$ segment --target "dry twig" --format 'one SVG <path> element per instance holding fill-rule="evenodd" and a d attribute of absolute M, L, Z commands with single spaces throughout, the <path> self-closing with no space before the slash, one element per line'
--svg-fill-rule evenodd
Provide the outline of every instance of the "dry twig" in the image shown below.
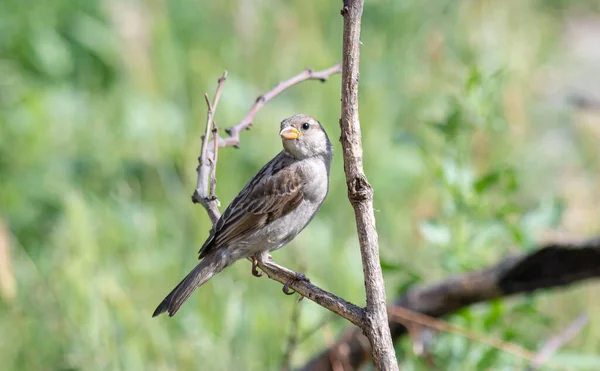
<path fill-rule="evenodd" d="M 547 244 L 528 254 L 509 257 L 484 270 L 450 278 L 435 284 L 413 288 L 395 300 L 395 305 L 434 317 L 439 317 L 453 313 L 459 309 L 473 304 L 513 295 L 530 293 L 540 289 L 561 287 L 593 278 L 600 278 L 600 236 L 585 241 L 573 243 L 564 242 Z M 370 360 L 370 349 L 364 347 L 365 339 L 360 330 L 350 329 L 340 339 L 334 347 L 350 348 L 349 358 L 351 367 L 346 370 L 357 369 Z M 302 370 L 307 371 L 328 371 L 333 370 L 329 357 L 331 346 L 313 359 L 306 363 Z M 407 333 L 402 323 L 392 320 L 389 324 L 393 340 Z"/>
<path fill-rule="evenodd" d="M 219 216 L 218 204 L 213 187 L 211 195 L 215 197 L 209 197 L 208 184 L 209 171 L 213 168 L 213 174 L 216 169 L 216 163 L 217 151 L 214 151 L 209 157 L 208 152 L 208 146 L 209 136 L 214 123 L 214 115 L 219 101 L 223 86 L 227 77 L 227 71 L 224 71 L 223 76 L 219 78 L 215 96 L 212 103 L 206 93 L 204 97 L 208 107 L 207 114 L 207 122 L 204 135 L 202 136 L 201 153 L 198 159 L 199 163 L 197 170 L 198 177 L 197 180 L 197 186 L 192 197 L 193 203 L 200 203 L 205 207 L 212 222 L 215 223 Z"/>
<path fill-rule="evenodd" d="M 391 320 L 401 323 L 405 326 L 410 323 L 414 323 L 424 327 L 431 328 L 439 331 L 453 333 L 488 345 L 504 352 L 509 353 L 532 362 L 535 358 L 535 354 L 527 349 L 513 343 L 508 342 L 489 336 L 458 327 L 439 319 L 434 318 L 399 306 L 393 306 L 389 308 Z"/>
<path fill-rule="evenodd" d="M 245 130 L 251 127 L 255 116 L 260 109 L 268 102 L 287 89 L 301 82 L 309 80 L 319 80 L 322 82 L 326 82 L 330 76 L 341 72 L 341 65 L 337 64 L 327 69 L 320 71 L 315 71 L 309 68 L 299 74 L 279 83 L 271 90 L 257 98 L 255 103 L 250 109 L 244 118 L 234 126 L 224 130 L 229 134 L 229 138 L 219 138 L 219 147 L 234 147 L 239 148 L 240 140 L 240 133 Z"/>
<path fill-rule="evenodd" d="M 315 71 L 309 68 L 299 74 L 279 83 L 271 90 L 257 98 L 255 103 L 250 109 L 243 119 L 234 126 L 224 129 L 229 135 L 228 139 L 218 136 L 218 130 L 213 130 L 213 139 L 215 143 L 212 150 L 208 149 L 207 142 L 211 127 L 217 128 L 214 122 L 214 116 L 223 85 L 227 76 L 227 70 L 218 81 L 215 97 L 212 104 L 205 93 L 205 97 L 208 107 L 207 124 L 202 141 L 201 154 L 198 159 L 199 163 L 198 170 L 197 185 L 192 197 L 192 202 L 202 204 L 207 210 L 209 217 L 214 224 L 220 216 L 217 206 L 218 202 L 215 194 L 216 180 L 215 172 L 216 166 L 216 158 L 218 151 L 218 147 L 232 147 L 239 148 L 241 132 L 250 128 L 257 112 L 268 102 L 287 89 L 301 82 L 309 80 L 319 80 L 324 83 L 332 75 L 341 72 L 341 65 L 337 64 L 327 69 L 320 71 Z M 209 185 L 209 174 L 211 170 L 211 163 L 214 164 L 212 174 L 214 181 L 210 181 L 210 194 L 208 189 Z"/>
<path fill-rule="evenodd" d="M 345 0 L 341 13 L 344 18 L 343 47 L 342 80 L 341 135 L 344 165 L 348 190 L 348 197 L 354 209 L 363 267 L 366 296 L 365 322 L 362 328 L 371 345 L 375 368 L 379 370 L 399 370 L 389 328 L 386 307 L 386 297 L 383 276 L 379 256 L 378 236 L 376 231 L 373 204 L 373 190 L 364 173 L 362 160 L 363 156 L 358 108 L 359 55 L 361 22 L 364 0 Z"/>
<path fill-rule="evenodd" d="M 581 314 L 566 328 L 558 334 L 550 338 L 539 350 L 532 361 L 528 370 L 532 371 L 538 369 L 562 346 L 573 339 L 583 328 L 589 320 L 587 314 Z"/>
<path fill-rule="evenodd" d="M 226 130 L 230 137 L 226 139 L 218 137 L 218 132 L 213 132 L 214 138 L 218 138 L 218 145 L 214 147 L 212 151 L 207 147 L 209 129 L 214 123 L 214 114 L 226 75 L 219 79 L 215 98 L 213 103 L 206 97 L 208 108 L 207 126 L 203 140 L 201 154 L 199 159 L 197 187 L 192 197 L 193 202 L 202 204 L 206 210 L 212 222 L 215 223 L 220 217 L 215 194 L 216 180 L 211 183 L 209 197 L 209 175 L 212 163 L 214 174 L 216 162 L 217 147 L 239 147 L 239 133 L 243 130 L 249 128 L 257 112 L 269 101 L 286 89 L 300 82 L 308 80 L 315 80 L 326 81 L 330 75 L 341 72 L 340 64 L 322 71 L 315 71 L 308 69 L 289 79 L 280 83 L 267 93 L 260 96 L 245 117 L 235 126 Z M 275 263 L 258 263 L 259 268 L 265 272 L 269 278 L 288 285 L 289 288 L 329 310 L 345 318 L 357 326 L 362 326 L 364 322 L 364 313 L 363 309 L 304 280 L 295 280 L 296 273 Z"/>

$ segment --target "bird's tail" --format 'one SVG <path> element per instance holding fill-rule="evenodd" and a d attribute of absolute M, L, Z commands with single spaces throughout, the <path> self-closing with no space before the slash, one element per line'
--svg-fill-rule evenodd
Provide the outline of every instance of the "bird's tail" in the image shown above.
<path fill-rule="evenodd" d="M 168 312 L 169 316 L 173 316 L 179 310 L 181 306 L 190 296 L 194 290 L 209 280 L 213 276 L 219 272 L 227 266 L 226 252 L 223 250 L 217 250 L 204 257 L 201 261 L 167 296 L 158 306 L 154 312 L 153 317 L 157 316 L 164 312 Z"/>

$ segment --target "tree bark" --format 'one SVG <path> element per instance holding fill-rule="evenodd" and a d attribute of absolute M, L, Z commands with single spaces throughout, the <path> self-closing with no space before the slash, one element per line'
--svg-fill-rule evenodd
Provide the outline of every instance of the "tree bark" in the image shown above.
<path fill-rule="evenodd" d="M 344 165 L 347 183 L 349 200 L 354 209 L 362 260 L 366 295 L 365 319 L 362 329 L 371 344 L 372 356 L 375 366 L 379 370 L 399 370 L 388 324 L 384 282 L 379 258 L 378 241 L 373 206 L 373 190 L 364 173 L 362 160 L 363 156 L 358 108 L 359 56 L 361 22 L 364 0 L 346 0 L 341 12 L 344 18 L 342 76 L 342 104 L 340 125 Z"/>
<path fill-rule="evenodd" d="M 397 306 L 434 317 L 441 317 L 473 304 L 519 294 L 528 294 L 540 289 L 557 288 L 587 280 L 600 278 L 600 236 L 585 241 L 547 244 L 532 252 L 521 256 L 511 256 L 484 270 L 469 273 L 456 277 L 452 277 L 438 283 L 413 288 L 395 300 L 391 306 Z M 338 342 L 305 364 L 301 371 L 348 371 L 358 369 L 371 359 L 371 351 L 363 335 L 357 329 L 351 328 L 343 335 Z M 406 327 L 400 322 L 392 320 L 389 323 L 393 339 L 397 339 L 407 333 Z M 342 362 L 343 368 L 335 368 L 332 363 L 332 356 L 337 354 L 344 357 L 346 362 Z"/>
<path fill-rule="evenodd" d="M 240 133 L 244 130 L 249 129 L 256 114 L 265 104 L 285 90 L 299 83 L 309 80 L 318 80 L 325 82 L 331 75 L 341 72 L 341 65 L 337 64 L 329 69 L 318 71 L 307 69 L 299 74 L 279 83 L 272 89 L 263 95 L 259 96 L 244 118 L 236 125 L 225 130 L 229 134 L 229 138 L 221 138 L 218 134 L 214 120 L 215 111 L 227 76 L 227 72 L 219 79 L 213 103 L 205 93 L 205 98 L 208 108 L 206 129 L 202 139 L 201 151 L 197 170 L 197 185 L 192 197 L 193 203 L 200 203 L 206 210 L 213 224 L 221 217 L 216 194 L 216 162 L 219 147 L 234 147 L 239 148 L 240 140 Z M 365 310 L 362 308 L 316 286 L 308 281 L 294 279 L 298 274 L 273 262 L 259 262 L 258 267 L 267 274 L 269 278 L 284 284 L 283 292 L 289 294 L 290 289 L 329 310 L 341 316 L 360 328 L 364 325 Z M 209 147 L 209 133 L 212 133 L 213 149 Z"/>

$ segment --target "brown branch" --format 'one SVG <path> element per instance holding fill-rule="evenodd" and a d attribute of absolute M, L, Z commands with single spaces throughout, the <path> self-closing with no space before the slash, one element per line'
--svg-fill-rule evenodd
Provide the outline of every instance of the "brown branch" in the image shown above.
<path fill-rule="evenodd" d="M 362 259 L 366 296 L 365 321 L 363 330 L 371 345 L 375 368 L 379 370 L 398 370 L 395 352 L 390 334 L 386 309 L 386 300 L 383 276 L 379 258 L 378 236 L 376 231 L 373 204 L 373 190 L 364 173 L 362 160 L 363 156 L 358 108 L 359 55 L 361 22 L 364 0 L 345 0 L 341 13 L 344 19 L 342 76 L 342 102 L 340 123 L 344 165 L 348 190 L 348 196 L 354 210 Z"/>
<path fill-rule="evenodd" d="M 558 334 L 550 338 L 539 350 L 536 354 L 535 358 L 528 369 L 531 371 L 539 369 L 558 349 L 571 340 L 582 330 L 589 320 L 587 314 L 581 314 L 566 328 Z"/>
<path fill-rule="evenodd" d="M 567 96 L 567 102 L 573 106 L 577 108 L 582 110 L 599 111 L 600 109 L 600 99 L 596 98 L 596 97 L 578 93 L 574 93 Z"/>
<path fill-rule="evenodd" d="M 219 80 L 213 104 L 206 96 L 208 111 L 207 127 L 203 138 L 201 154 L 199 161 L 197 186 L 192 198 L 193 202 L 202 204 L 214 225 L 220 216 L 215 195 L 216 180 L 210 186 L 210 197 L 208 188 L 210 164 L 213 164 L 213 174 L 216 166 L 217 147 L 238 146 L 239 142 L 239 132 L 250 125 L 256 113 L 263 105 L 286 89 L 302 81 L 317 79 L 324 81 L 331 75 L 340 72 L 340 67 L 337 65 L 326 70 L 315 72 L 309 69 L 281 83 L 257 100 L 243 120 L 234 127 L 228 131 L 234 141 L 219 140 L 213 151 L 208 150 L 207 145 L 211 125 L 214 125 L 214 113 L 226 75 L 226 72 Z M 301 295 L 311 300 L 325 308 L 345 318 L 357 326 L 362 326 L 364 319 L 364 313 L 363 309 L 306 281 L 298 280 L 295 272 L 272 262 L 266 262 L 257 264 L 267 275 L 270 279 L 280 282 Z M 212 138 L 217 138 L 218 132 L 214 129 Z"/>
<path fill-rule="evenodd" d="M 469 305 L 518 294 L 526 294 L 541 289 L 562 287 L 574 283 L 593 278 L 600 278 L 600 236 L 580 243 L 558 243 L 548 244 L 529 254 L 505 258 L 496 265 L 484 270 L 449 279 L 436 284 L 414 288 L 396 300 L 394 305 L 435 317 L 445 316 Z M 364 348 L 365 336 L 359 331 L 351 328 L 334 347 L 350 348 L 349 358 L 353 369 L 358 369 L 361 365 L 370 360 L 370 349 Z M 305 365 L 303 371 L 326 371 L 333 370 L 329 359 L 330 347 Z M 393 339 L 397 339 L 406 333 L 406 328 L 398 321 L 390 321 L 389 325 Z"/>
<path fill-rule="evenodd" d="M 287 286 L 302 296 L 307 298 L 325 308 L 345 318 L 356 326 L 361 327 L 364 322 L 364 313 L 363 309 L 343 299 L 316 286 L 309 282 L 301 280 L 295 280 L 296 273 L 286 268 L 274 263 L 259 263 L 258 266 L 265 272 L 270 279 L 275 280 Z"/>
<path fill-rule="evenodd" d="M 231 146 L 239 148 L 240 140 L 240 133 L 245 130 L 251 127 L 255 116 L 260 109 L 268 102 L 287 89 L 301 82 L 309 80 L 319 80 L 322 82 L 326 82 L 330 76 L 341 72 L 341 65 L 338 64 L 328 69 L 320 71 L 314 71 L 309 68 L 295 76 L 287 80 L 280 82 L 272 89 L 263 95 L 261 95 L 257 98 L 255 103 L 250 109 L 244 118 L 234 126 L 224 130 L 231 136 L 228 138 L 220 138 L 219 143 L 219 147 L 227 147 Z"/>
<path fill-rule="evenodd" d="M 473 332 L 466 329 L 455 326 L 442 320 L 398 306 L 392 306 L 389 308 L 390 320 L 401 324 L 406 327 L 407 324 L 416 324 L 423 327 L 437 330 L 443 332 L 453 333 L 469 339 L 481 342 L 497 349 L 514 355 L 532 362 L 535 360 L 535 354 L 527 349 L 513 343 L 506 342 L 497 338 Z"/>
<path fill-rule="evenodd" d="M 218 145 L 219 141 L 218 132 L 218 128 L 216 123 L 213 119 L 213 127 L 212 131 L 213 139 L 213 147 L 212 158 L 210 161 L 210 192 L 208 197 L 210 201 L 216 201 L 217 207 L 221 205 L 220 204 L 216 196 L 216 169 L 218 157 L 218 150 L 219 146 Z"/>
<path fill-rule="evenodd" d="M 199 163 L 197 170 L 198 175 L 196 188 L 192 196 L 192 202 L 202 204 L 206 209 L 211 220 L 214 224 L 219 218 L 218 203 L 214 190 L 216 183 L 216 177 L 214 173 L 216 166 L 216 156 L 219 147 L 232 147 L 239 148 L 241 132 L 250 128 L 257 112 L 268 102 L 287 89 L 301 82 L 309 80 L 319 80 L 324 83 L 332 75 L 341 72 L 341 65 L 337 64 L 329 68 L 321 71 L 314 71 L 309 68 L 285 81 L 280 82 L 272 89 L 266 93 L 259 96 L 244 118 L 234 126 L 224 130 L 231 136 L 223 139 L 213 128 L 213 138 L 216 143 L 211 151 L 208 147 L 207 142 L 212 127 L 216 128 L 214 116 L 224 83 L 227 76 L 227 70 L 219 80 L 212 105 L 206 93 L 205 98 L 208 107 L 207 118 L 207 125 L 202 140 L 201 154 L 198 159 Z M 215 163 L 212 169 L 213 180 L 210 184 L 211 189 L 209 194 L 209 175 L 211 175 L 211 163 Z"/>
<path fill-rule="evenodd" d="M 220 97 L 223 85 L 227 77 L 227 71 L 224 71 L 223 76 L 218 79 L 218 83 L 212 105 L 207 94 L 205 94 L 205 99 L 208 107 L 207 114 L 207 122 L 204 135 L 202 136 L 201 153 L 198 159 L 199 164 L 197 168 L 197 186 L 192 196 L 192 202 L 202 204 L 205 208 L 212 222 L 215 223 L 219 217 L 218 203 L 216 197 L 212 198 L 208 197 L 208 178 L 212 162 L 216 168 L 216 157 L 213 161 L 214 154 L 210 156 L 208 154 L 208 147 L 209 135 L 214 123 L 214 116 Z"/>
<path fill-rule="evenodd" d="M 211 125 L 214 125 L 214 115 L 221 92 L 222 88 L 227 76 L 226 70 L 223 76 L 219 79 L 214 101 L 212 105 L 206 94 L 205 97 L 208 108 L 208 115 L 207 126 L 202 141 L 201 154 L 198 159 L 199 163 L 197 170 L 198 175 L 196 188 L 192 196 L 192 202 L 202 204 L 207 210 L 207 212 L 213 224 L 219 219 L 218 205 L 218 201 L 214 192 L 208 190 L 209 184 L 209 177 L 211 170 L 211 161 L 216 164 L 216 158 L 213 162 L 213 157 L 217 152 L 217 145 L 211 151 L 206 144 Z M 341 65 L 337 64 L 329 68 L 321 71 L 314 71 L 309 68 L 287 80 L 280 82 L 271 90 L 257 98 L 255 103 L 241 121 L 234 126 L 224 130 L 231 136 L 227 138 L 223 138 L 218 135 L 218 132 L 213 134 L 214 141 L 218 141 L 218 147 L 232 147 L 239 148 L 240 140 L 240 133 L 244 130 L 250 128 L 256 114 L 266 103 L 274 98 L 285 90 L 301 82 L 309 80 L 319 80 L 324 83 L 332 75 L 341 72 Z M 214 181 L 216 185 L 216 176 Z"/>

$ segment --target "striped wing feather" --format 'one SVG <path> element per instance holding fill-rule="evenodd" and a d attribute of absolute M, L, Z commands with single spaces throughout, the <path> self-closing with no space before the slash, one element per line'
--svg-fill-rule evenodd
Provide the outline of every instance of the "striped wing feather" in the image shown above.
<path fill-rule="evenodd" d="M 208 239 L 199 252 L 199 258 L 202 258 L 212 251 L 219 248 L 234 245 L 244 240 L 247 236 L 297 208 L 305 197 L 302 191 L 304 180 L 301 172 L 292 168 L 294 163 L 280 155 L 276 157 L 261 170 L 232 202 L 215 225 Z"/>

